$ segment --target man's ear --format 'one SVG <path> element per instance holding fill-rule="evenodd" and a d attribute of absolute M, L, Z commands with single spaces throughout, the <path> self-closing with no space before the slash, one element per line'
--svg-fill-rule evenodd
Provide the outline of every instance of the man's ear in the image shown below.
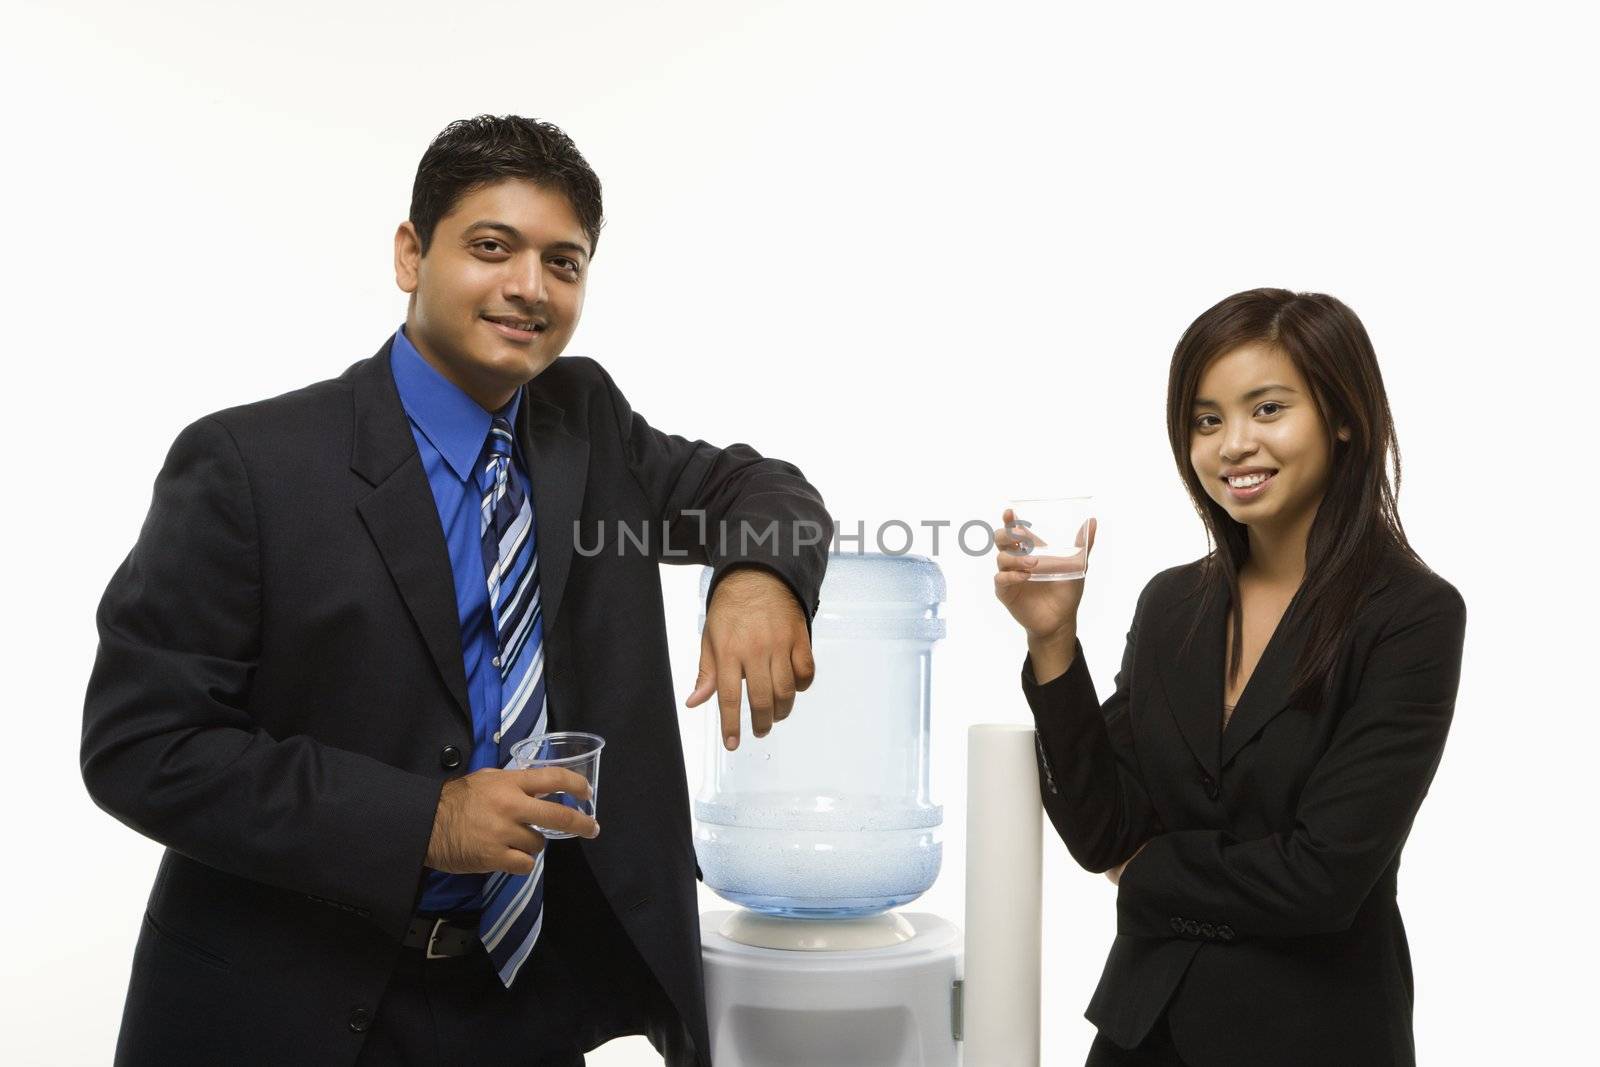
<path fill-rule="evenodd" d="M 418 287 L 418 277 L 422 255 L 420 239 L 413 224 L 409 219 L 399 225 L 395 237 L 394 262 L 397 286 L 405 293 L 414 293 Z"/>

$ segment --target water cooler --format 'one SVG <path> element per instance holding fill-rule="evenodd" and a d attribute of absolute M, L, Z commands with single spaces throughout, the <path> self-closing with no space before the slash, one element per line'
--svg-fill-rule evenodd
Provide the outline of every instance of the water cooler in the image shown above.
<path fill-rule="evenodd" d="M 940 567 L 922 556 L 832 554 L 812 630 L 817 676 L 790 716 L 763 739 L 753 737 L 746 705 L 739 749 L 727 752 L 714 705 L 707 715 L 705 775 L 694 804 L 696 853 L 706 885 L 737 908 L 704 913 L 701 928 L 711 1053 L 717 1067 L 955 1067 L 1038 1067 L 1041 808 L 1031 725 L 972 726 L 969 733 L 966 937 L 953 922 L 933 914 L 898 911 L 932 886 L 941 868 L 943 811 L 929 793 L 932 648 L 947 632 L 939 611 L 947 592 Z M 710 571 L 700 583 L 704 606 Z"/>
<path fill-rule="evenodd" d="M 702 936 L 713 1059 L 721 1067 L 841 1064 L 950 1066 L 961 1062 L 957 1037 L 962 946 L 957 926 L 933 914 L 895 912 L 930 888 L 940 870 L 942 810 L 929 795 L 929 721 L 932 647 L 946 632 L 939 612 L 946 588 L 939 566 L 924 557 L 838 554 L 831 557 L 812 631 L 817 680 L 797 701 L 795 713 L 760 740 L 750 734 L 747 708 L 739 749 L 727 752 L 715 716 L 708 716 L 706 773 L 694 805 L 696 853 L 708 887 L 739 908 L 702 915 Z"/>

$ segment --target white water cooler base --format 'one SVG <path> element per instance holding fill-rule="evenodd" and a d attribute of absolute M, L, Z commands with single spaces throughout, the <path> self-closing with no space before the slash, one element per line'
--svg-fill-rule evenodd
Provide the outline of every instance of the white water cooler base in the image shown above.
<path fill-rule="evenodd" d="M 961 977 L 962 941 L 957 926 L 927 913 L 897 913 L 915 932 L 908 941 L 879 948 L 804 950 L 757 947 L 732 940 L 720 931 L 732 912 L 716 911 L 701 915 L 705 987 L 713 1062 L 719 1067 L 950 1067 L 960 1064 L 960 1044 L 955 1040 L 953 983 Z"/>

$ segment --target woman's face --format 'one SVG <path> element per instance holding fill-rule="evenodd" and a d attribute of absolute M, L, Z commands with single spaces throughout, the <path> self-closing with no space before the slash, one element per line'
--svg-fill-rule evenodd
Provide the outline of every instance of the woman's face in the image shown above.
<path fill-rule="evenodd" d="M 1191 413 L 1190 464 L 1207 493 L 1234 518 L 1257 531 L 1307 529 L 1326 488 L 1331 462 L 1324 423 L 1302 376 L 1286 353 L 1267 344 L 1247 344 L 1216 357 L 1202 373 Z M 1348 430 L 1340 430 L 1339 437 L 1348 440 Z"/>

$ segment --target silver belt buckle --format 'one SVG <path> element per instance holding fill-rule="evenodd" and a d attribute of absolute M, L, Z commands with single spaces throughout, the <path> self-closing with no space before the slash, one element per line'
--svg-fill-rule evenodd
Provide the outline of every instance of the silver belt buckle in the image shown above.
<path fill-rule="evenodd" d="M 426 959 L 439 959 L 452 958 L 445 954 L 435 952 L 434 947 L 441 928 L 446 921 L 446 917 L 437 917 L 435 921 L 426 946 Z"/>

